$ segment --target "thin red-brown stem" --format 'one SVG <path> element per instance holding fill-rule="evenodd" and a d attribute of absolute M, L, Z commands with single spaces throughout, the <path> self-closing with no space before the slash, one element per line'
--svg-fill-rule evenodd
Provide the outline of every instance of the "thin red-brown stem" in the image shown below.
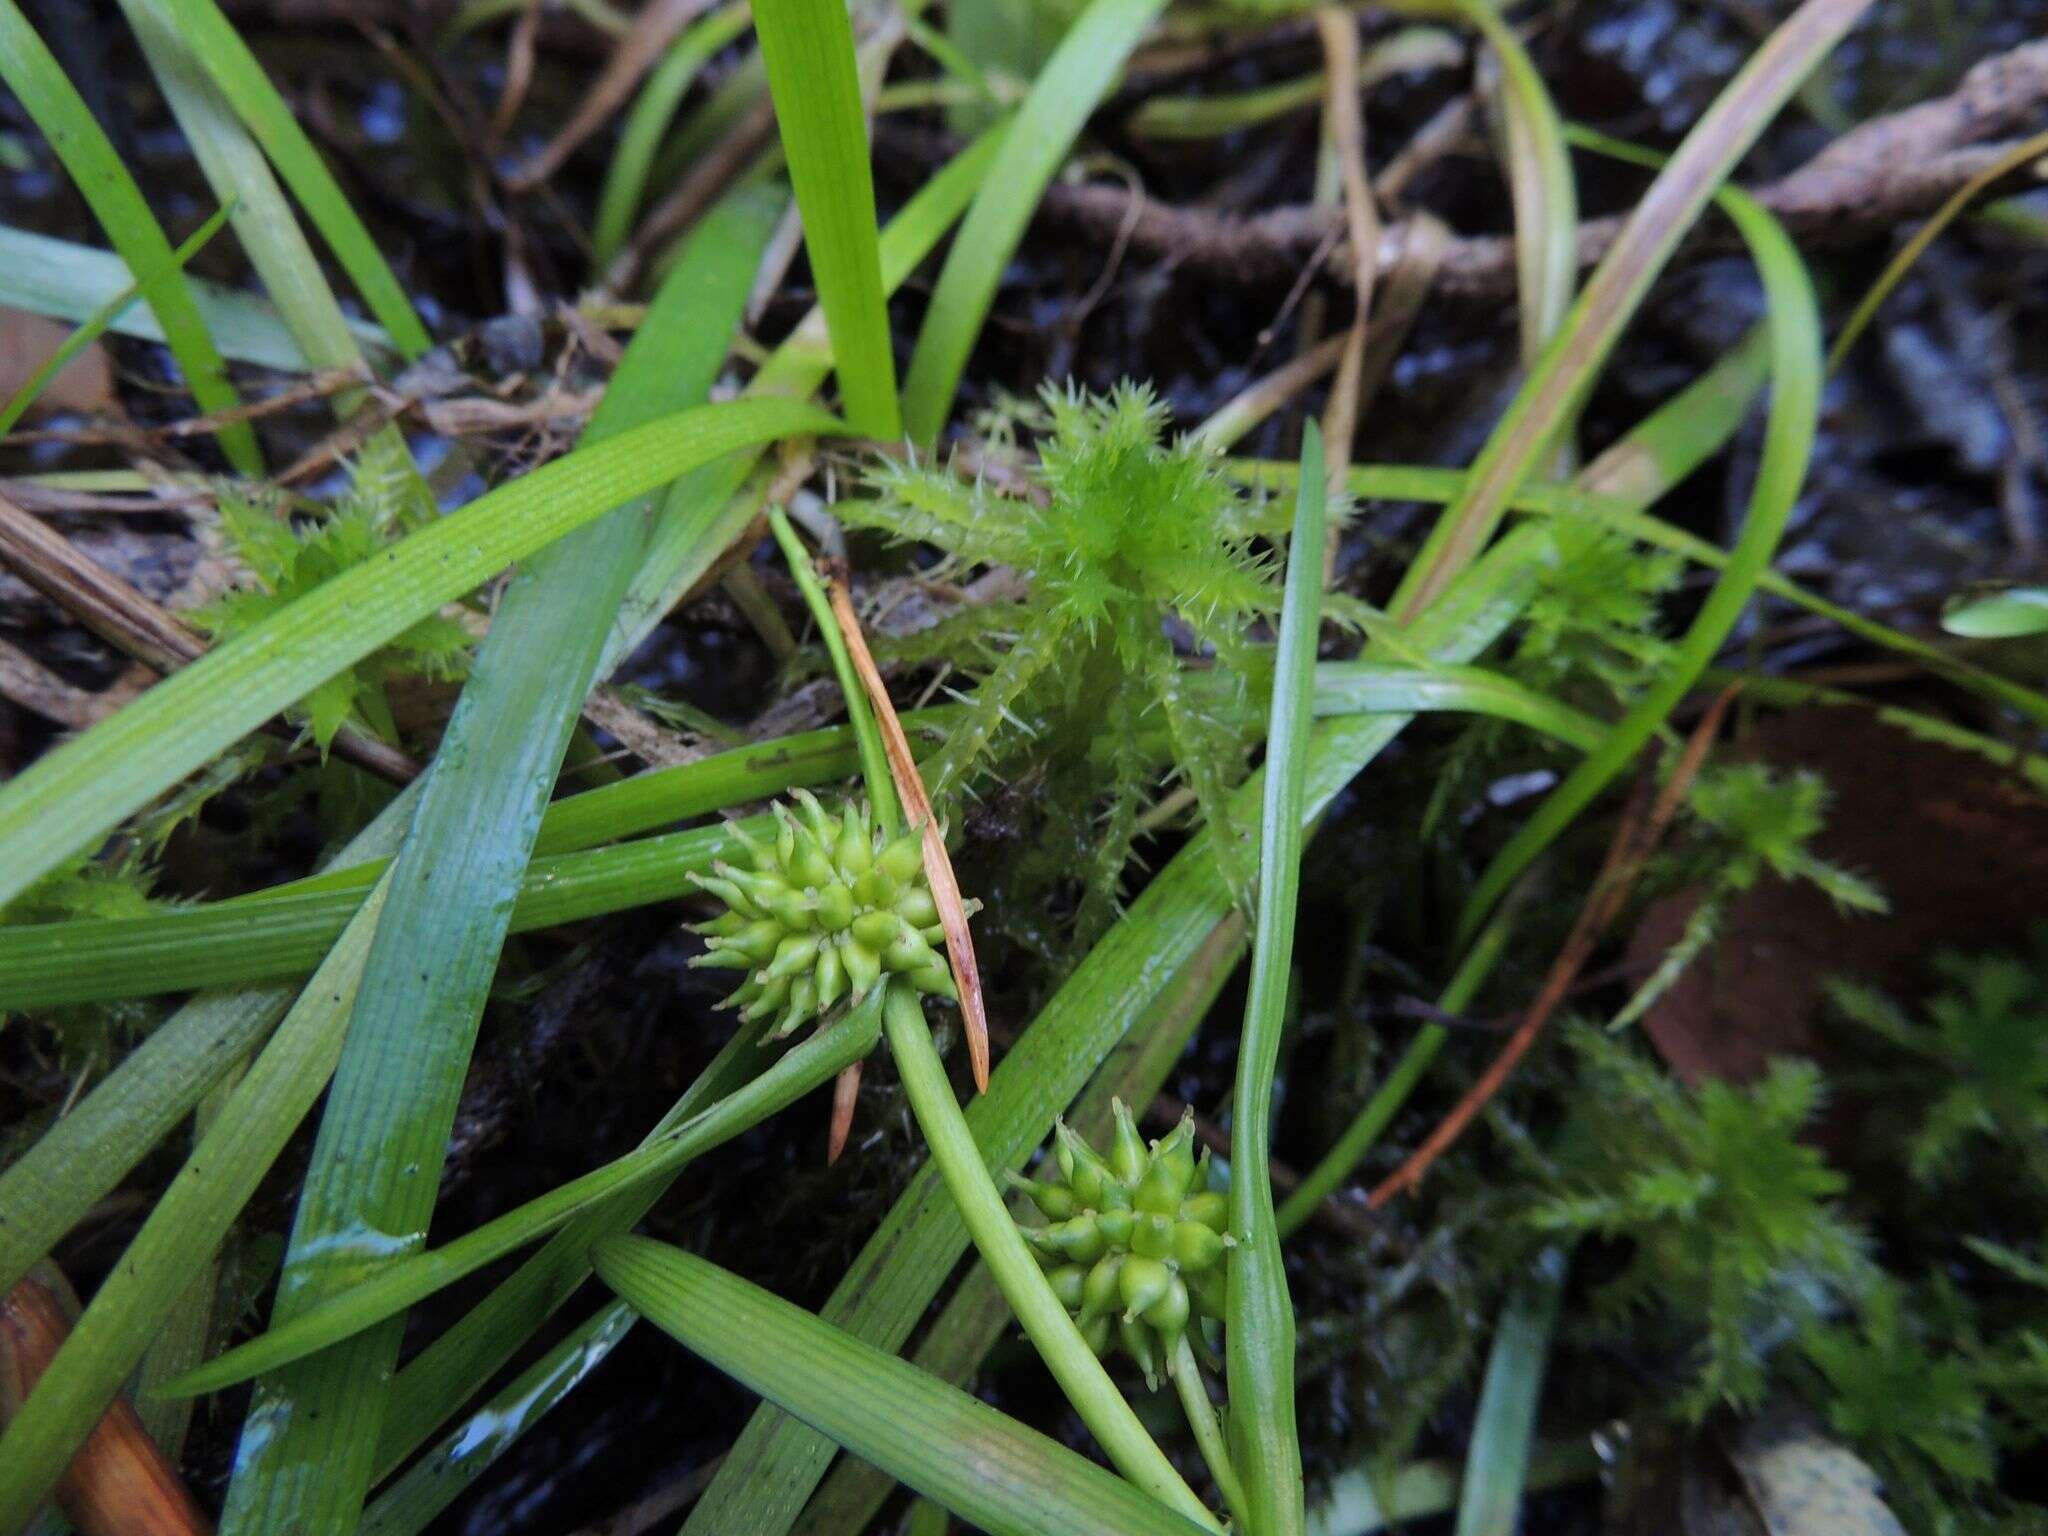
<path fill-rule="evenodd" d="M 1327 134 L 1340 171 L 1347 231 L 1353 258 L 1354 313 L 1322 421 L 1329 487 L 1340 492 L 1350 463 L 1360 400 L 1361 380 L 1380 239 L 1380 223 L 1366 167 L 1363 118 L 1359 100 L 1357 23 L 1350 12 L 1339 7 L 1324 7 L 1314 15 L 1325 58 L 1327 85 L 1324 116 Z M 1333 563 L 1339 530 L 1332 528 L 1325 568 Z"/>
<path fill-rule="evenodd" d="M 1661 842 L 1711 746 L 1740 685 L 1731 685 L 1712 703 L 1690 737 L 1671 776 L 1652 802 L 1645 779 L 1626 809 L 1602 867 L 1572 929 L 1523 1018 L 1494 1061 L 1432 1133 L 1369 1197 L 1368 1207 L 1376 1209 L 1417 1186 L 1432 1165 L 1454 1143 L 1500 1088 L 1570 991 L 1604 933 L 1626 901 L 1650 854 Z"/>
<path fill-rule="evenodd" d="M 843 1153 L 849 1138 L 855 1111 L 864 1063 L 856 1061 L 842 1069 L 835 1080 L 827 1154 L 828 1165 L 835 1163 Z"/>
<path fill-rule="evenodd" d="M 941 831 L 903 728 L 866 642 L 845 583 L 834 576 L 827 581 L 833 612 L 877 719 L 892 775 L 908 819 L 921 827 L 924 865 L 941 920 L 960 1006 L 977 1092 L 987 1092 L 990 1070 L 988 1027 L 981 985 L 965 906 Z"/>
<path fill-rule="evenodd" d="M 55 1502 L 82 1536 L 211 1536 L 212 1528 L 124 1396 L 116 1398 L 71 1461 L 55 1488 Z M 53 1277 L 51 1285 L 32 1275 L 18 1282 L 0 1304 L 0 1424 L 23 1403 L 56 1356 L 71 1328 L 66 1309 L 54 1287 L 64 1283 Z"/>

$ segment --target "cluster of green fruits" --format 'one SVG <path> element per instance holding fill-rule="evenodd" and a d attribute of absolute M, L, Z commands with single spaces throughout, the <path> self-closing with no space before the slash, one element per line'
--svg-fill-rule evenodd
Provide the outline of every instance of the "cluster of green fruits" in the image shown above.
<path fill-rule="evenodd" d="M 939 917 L 923 868 L 921 833 L 916 829 L 885 843 L 873 826 L 866 802 L 851 802 L 836 816 L 805 790 L 796 790 L 797 812 L 779 802 L 772 807 L 777 826 L 773 843 L 762 842 L 734 823 L 730 829 L 746 849 L 751 869 L 719 860 L 710 875 L 691 875 L 694 884 L 721 899 L 729 910 L 692 930 L 708 937 L 707 951 L 692 965 L 743 969 L 750 974 L 724 1002 L 750 1022 L 780 1013 L 770 1034 L 779 1038 L 844 1001 L 858 1003 L 884 976 L 899 975 L 920 992 L 956 999 Z"/>
<path fill-rule="evenodd" d="M 1120 1344 L 1156 1389 L 1162 1369 L 1169 1368 L 1183 1338 L 1213 1363 L 1227 1298 L 1228 1199 L 1208 1187 L 1208 1152 L 1196 1158 L 1192 1116 L 1148 1148 L 1124 1103 L 1116 1101 L 1112 1147 L 1105 1160 L 1063 1121 L 1057 1126 L 1052 1160 L 1060 1175 L 1056 1183 L 1012 1176 L 1051 1225 L 1023 1230 L 1047 1270 L 1052 1287 L 1099 1357 Z"/>

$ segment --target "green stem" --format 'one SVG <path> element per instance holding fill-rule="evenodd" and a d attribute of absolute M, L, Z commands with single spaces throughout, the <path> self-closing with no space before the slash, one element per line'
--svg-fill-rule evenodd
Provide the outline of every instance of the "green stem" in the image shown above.
<path fill-rule="evenodd" d="M 831 603 L 805 549 L 781 507 L 769 509 L 770 526 L 830 654 L 859 749 L 862 769 L 878 825 L 887 837 L 894 839 L 903 825 L 892 778 L 879 731 L 833 613 Z"/>
<path fill-rule="evenodd" d="M 973 1242 L 1026 1333 L 1071 1402 L 1119 1471 L 1155 1499 L 1212 1531 L 1222 1529 L 1151 1438 L 1057 1299 L 1004 1204 L 940 1061 L 915 991 L 891 984 L 884 1003 L 883 1028 L 907 1096 L 942 1177 Z"/>
<path fill-rule="evenodd" d="M 1167 1366 L 1198 1446 L 1239 1531 L 1248 1529 L 1243 1491 L 1230 1456 L 1222 1427 L 1187 1336 L 1184 1331 Z"/>
<path fill-rule="evenodd" d="M 1428 1023 L 1416 1034 L 1396 1066 L 1337 1142 L 1302 1179 L 1276 1213 L 1277 1230 L 1283 1241 L 1297 1231 L 1321 1204 L 1353 1173 L 1408 1097 L 1448 1037 L 1445 1026 Z M 1459 1014 L 1467 1008 L 1499 958 L 1509 934 L 1516 908 L 1508 903 L 1469 950 L 1438 1000 L 1441 1011 Z"/>

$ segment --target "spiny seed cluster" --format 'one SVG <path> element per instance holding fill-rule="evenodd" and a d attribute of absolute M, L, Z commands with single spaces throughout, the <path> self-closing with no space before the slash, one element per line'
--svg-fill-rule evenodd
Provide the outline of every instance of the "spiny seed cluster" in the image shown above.
<path fill-rule="evenodd" d="M 939 916 L 923 870 L 921 834 L 914 830 L 886 844 L 872 826 L 865 802 L 851 803 L 835 816 L 806 791 L 796 790 L 797 812 L 780 802 L 772 807 L 778 827 L 773 843 L 763 843 L 735 825 L 731 829 L 746 848 L 751 869 L 719 860 L 710 876 L 692 875 L 693 883 L 724 900 L 729 911 L 693 930 L 708 937 L 707 952 L 691 964 L 742 969 L 750 973 L 722 1006 L 737 1007 L 748 1022 L 780 1013 L 770 1035 L 779 1037 L 830 1011 L 839 1001 L 859 1002 L 884 975 L 899 974 L 920 991 L 955 999 Z"/>
<path fill-rule="evenodd" d="M 1109 1157 L 1103 1160 L 1063 1121 L 1057 1126 L 1054 1153 L 1057 1183 L 1012 1176 L 1052 1225 L 1024 1230 L 1058 1295 L 1098 1356 L 1119 1343 L 1155 1387 L 1184 1335 L 1212 1359 L 1216 1340 L 1209 1336 L 1225 1315 L 1228 1206 L 1227 1196 L 1207 1189 L 1208 1153 L 1195 1158 L 1192 1115 L 1148 1148 L 1124 1103 L 1113 1103 L 1115 1126 Z"/>

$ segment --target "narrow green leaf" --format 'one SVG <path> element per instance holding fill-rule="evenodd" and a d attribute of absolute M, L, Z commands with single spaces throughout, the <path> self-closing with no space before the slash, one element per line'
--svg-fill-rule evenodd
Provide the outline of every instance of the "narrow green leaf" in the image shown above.
<path fill-rule="evenodd" d="M 291 1003 L 291 989 L 266 987 L 195 1000 L 162 1024 L 75 1108 L 61 1118 L 16 1162 L 0 1174 L 0 1294 L 9 1289 L 112 1189 L 276 1024 Z"/>
<path fill-rule="evenodd" d="M 1560 1308 L 1568 1264 L 1565 1252 L 1551 1248 L 1539 1254 L 1530 1273 L 1516 1284 L 1502 1310 L 1485 1373 L 1458 1500 L 1454 1536 L 1514 1536 L 1521 1526 L 1522 1506 L 1528 1486 L 1538 1409 L 1551 1339 Z"/>
<path fill-rule="evenodd" d="M 1894 254 L 1843 325 L 1828 355 L 1829 371 L 1837 369 L 1893 291 L 1944 230 L 1991 185 L 2028 163 L 2048 153 L 2048 130 L 2014 143 L 1959 187 Z"/>
<path fill-rule="evenodd" d="M 1522 359 L 1532 367 L 1561 328 L 1572 300 L 1577 274 L 1578 211 L 1576 189 L 1558 110 L 1517 33 L 1490 0 L 1457 0 L 1456 12 L 1483 36 L 1501 68 L 1505 163 L 1514 208 Z"/>
<path fill-rule="evenodd" d="M 276 899 L 169 909 L 150 917 L 0 928 L 0 996 L 12 1007 L 38 1006 L 288 978 L 310 971 L 363 900 L 364 886 L 351 872 L 348 882 Z M 708 828 L 533 861 L 510 919 L 511 932 L 523 932 L 686 895 L 692 888 L 688 877 L 731 851 L 724 828 Z M 765 818 L 746 830 L 767 829 Z"/>
<path fill-rule="evenodd" d="M 1695 684 L 1734 627 L 1768 569 L 1803 485 L 1817 428 L 1824 359 L 1818 304 L 1806 266 L 1779 221 L 1747 194 L 1727 188 L 1716 196 L 1749 247 L 1765 291 L 1771 348 L 1771 397 L 1763 449 L 1742 530 L 1720 575 L 1671 658 L 1602 742 L 1556 787 L 1488 866 L 1467 900 L 1458 925 L 1462 941 L 1470 941 L 1492 907 L 1530 864 L 1631 761 Z"/>
<path fill-rule="evenodd" d="M 793 402 L 763 400 L 720 404 L 683 411 L 564 457 L 411 534 L 163 682 L 89 731 L 51 752 L 0 789 L 0 903 L 11 899 L 65 858 L 316 685 L 496 572 L 615 506 L 738 448 L 798 433 L 830 434 L 844 430 L 834 417 Z"/>
<path fill-rule="evenodd" d="M 252 266 L 292 332 L 306 365 L 321 370 L 360 367 L 364 361 L 339 305 L 263 153 L 211 79 L 202 60 L 180 34 L 168 0 L 121 0 L 123 12 L 193 155 L 219 200 L 232 206 L 231 222 Z M 352 407 L 352 396 L 339 396 L 335 404 L 345 415 Z"/>
<path fill-rule="evenodd" d="M 1576 486 L 1527 481 L 1509 499 L 1510 512 L 1592 521 L 1711 569 L 1725 568 L 1730 555 L 1710 542 L 1640 510 L 1723 446 L 1740 416 L 1738 390 L 1751 365 L 1746 357 L 1724 369 L 1719 365 L 1641 424 L 1644 437 L 1629 436 L 1589 466 Z M 1873 645 L 1905 656 L 1963 687 L 2015 709 L 2037 723 L 2048 724 L 2048 697 L 1930 643 L 1829 601 L 1779 573 L 1767 570 L 1758 579 L 1758 589 L 1819 615 Z M 1468 472 L 1420 466 L 1380 465 L 1352 469 L 1346 477 L 1346 490 L 1360 499 L 1453 503 L 1471 483 Z M 1259 484 L 1285 488 L 1294 484 L 1295 466 L 1268 461 L 1222 460 L 1225 470 Z"/>
<path fill-rule="evenodd" d="M 806 250 L 830 334 L 848 423 L 854 430 L 886 441 L 899 437 L 902 430 L 889 322 L 882 284 L 872 177 L 850 19 L 844 0 L 754 0 L 755 23 L 789 171 L 804 225 Z"/>
<path fill-rule="evenodd" d="M 2030 636 L 2048 632 L 2048 587 L 2015 587 L 1991 596 L 1970 600 L 1947 610 L 1941 618 L 1942 627 L 1950 633 L 1974 639 L 2006 639 Z"/>
<path fill-rule="evenodd" d="M 692 24 L 672 43 L 658 66 L 648 75 L 628 113 L 602 187 L 591 233 L 596 267 L 602 271 L 624 247 L 643 198 L 654 157 L 685 93 L 709 59 L 739 37 L 751 23 L 751 11 L 745 0 L 735 0 Z"/>
<path fill-rule="evenodd" d="M 410 830 L 388 877 L 391 886 L 301 1194 L 275 1320 L 310 1317 L 337 1288 L 353 1287 L 361 1268 L 333 1257 L 354 1231 L 425 1232 L 477 1028 L 545 805 L 600 660 L 601 647 L 658 509 L 652 494 L 622 505 L 536 553 L 503 594 L 437 753 Z M 224 1533 L 351 1525 L 360 1517 L 403 1324 L 397 1317 L 259 1387 L 250 1421 L 283 1418 L 284 1427 L 245 1437 L 221 1522 Z M 781 200 L 762 189 L 745 189 L 719 204 L 693 234 L 614 373 L 583 440 L 593 446 L 703 401 L 723 364 Z"/>
<path fill-rule="evenodd" d="M 1068 155 L 1084 124 L 1120 73 L 1129 54 L 1163 7 L 1164 0 L 1092 0 L 1051 56 L 1018 113 L 945 261 L 914 351 L 904 387 L 904 429 L 915 444 L 931 445 L 943 429 L 964 365 L 981 330 L 998 285 L 1042 192 Z"/>
<path fill-rule="evenodd" d="M 23 1408 L 0 1436 L 0 1531 L 16 1531 L 28 1521 L 154 1339 L 161 1321 L 218 1244 L 327 1081 L 339 1052 L 361 967 L 382 901 L 382 886 L 364 906 L 313 978 L 94 1296 Z M 380 1239 L 363 1232 L 358 1257 L 370 1257 Z"/>
<path fill-rule="evenodd" d="M 825 644 L 859 750 L 861 775 L 878 832 L 885 838 L 894 838 L 903 827 L 903 811 L 874 712 L 855 667 L 845 638 L 841 633 L 822 581 L 783 509 L 772 509 L 768 523 L 800 593 Z"/>
<path fill-rule="evenodd" d="M 571 1331 L 560 1342 L 488 1400 L 483 1409 L 397 1479 L 366 1508 L 357 1536 L 417 1536 L 490 1467 L 497 1457 L 602 1363 L 639 1321 L 639 1315 L 623 1301 L 612 1300 Z"/>
<path fill-rule="evenodd" d="M 1218 137 L 1247 129 L 1320 102 L 1328 90 L 1324 74 L 1318 72 L 1246 90 L 1187 96 L 1151 96 L 1124 120 L 1124 129 L 1141 137 L 1188 140 Z M 1452 69 L 1464 64 L 1468 51 L 1455 34 L 1436 27 L 1404 27 L 1364 50 L 1358 64 L 1358 88 L 1365 92 L 1391 77 L 1413 71 Z"/>
<path fill-rule="evenodd" d="M 1768 326 L 1760 322 L 1698 378 L 1659 407 L 1598 456 L 1575 477 L 1575 489 L 1593 497 L 1616 498 L 1635 511 L 1647 507 L 1723 449 L 1750 414 L 1768 381 L 1770 358 Z"/>
<path fill-rule="evenodd" d="M 740 60 L 710 91 L 706 100 L 665 135 L 649 179 L 650 188 L 669 187 L 683 178 L 712 148 L 722 142 L 767 93 L 766 71 L 758 48 L 744 51 Z"/>
<path fill-rule="evenodd" d="M 150 296 L 151 309 L 196 401 L 208 413 L 234 408 L 239 398 L 226 380 L 225 366 L 165 236 L 129 172 L 67 77 L 13 0 L 0 0 L 0 76 L 52 146 L 131 274 L 170 272 Z M 264 468 L 252 429 L 243 423 L 221 433 L 222 449 L 238 472 L 259 476 Z"/>
<path fill-rule="evenodd" d="M 604 667 L 607 672 L 639 644 L 696 579 L 687 550 L 725 546 L 749 524 L 759 508 L 738 495 L 757 461 L 757 454 L 737 454 L 682 479 L 673 489 L 637 576 L 633 580 L 606 646 Z M 882 236 L 880 255 L 885 293 L 894 293 L 958 218 L 1000 146 L 1003 129 L 991 128 L 930 177 L 893 220 Z M 814 309 L 763 364 L 743 393 L 743 398 L 808 398 L 832 371 L 834 353 L 821 309 Z M 757 478 L 759 492 L 765 496 L 767 481 Z"/>
<path fill-rule="evenodd" d="M 114 252 L 0 225 L 0 302 L 52 318 L 82 323 L 137 282 L 129 266 Z M 222 356 L 288 374 L 305 368 L 304 356 L 274 306 L 261 297 L 187 275 L 184 282 L 204 328 Z M 115 333 L 165 343 L 165 328 L 152 308 L 123 311 L 109 326 Z M 392 355 L 388 336 L 367 321 L 350 321 L 350 329 L 359 347 L 378 362 Z"/>
<path fill-rule="evenodd" d="M 1637 204 L 1561 329 L 1476 460 L 1465 489 L 1439 519 L 1400 586 L 1392 606 L 1406 619 L 1426 606 L 1492 537 L 1514 493 L 1550 450 L 1678 243 L 1704 210 L 1706 203 L 1811 70 L 1868 8 L 1872 0 L 1807 0 L 1777 28 L 1720 94 Z"/>
<path fill-rule="evenodd" d="M 600 1246 L 594 1258 L 601 1278 L 646 1317 L 702 1358 L 992 1536 L 1137 1536 L 1141 1533 L 1194 1533 L 1204 1529 L 1155 1503 L 1129 1484 L 996 1410 L 692 1255 L 643 1238 L 620 1237 Z"/>
<path fill-rule="evenodd" d="M 1653 413 L 1581 473 L 1573 490 L 1526 481 L 1511 501 L 1513 509 L 1589 518 L 1667 548 L 1675 547 L 1658 530 L 1686 543 L 1681 552 L 1724 566 L 1727 560 L 1718 549 L 1642 514 L 1639 509 L 1657 499 L 1727 443 L 1744 419 L 1770 368 L 1769 325 L 1751 332 L 1727 357 Z M 1429 1023 L 1420 1030 L 1337 1141 L 1305 1175 L 1278 1213 L 1283 1241 L 1304 1223 L 1316 1206 L 1352 1175 L 1410 1095 L 1450 1036 L 1447 1027 Z M 1486 978 L 1508 933 L 1508 924 L 1497 916 L 1470 946 L 1438 1001 L 1446 1012 L 1464 1012 Z M 1454 500 L 1458 478 L 1383 467 L 1354 472 L 1349 486 L 1362 494 Z M 1586 495 L 1589 487 L 1605 487 L 1605 494 Z"/>
<path fill-rule="evenodd" d="M 753 743 L 689 763 L 645 771 L 618 782 L 551 802 L 543 815 L 535 848 L 540 855 L 579 850 L 800 787 L 813 787 L 847 778 L 859 770 L 858 750 L 851 731 L 842 725 Z M 949 708 L 906 714 L 905 725 L 913 734 L 936 727 L 951 714 Z"/>
<path fill-rule="evenodd" d="M 401 1464 L 528 1341 L 541 1324 L 591 1276 L 589 1254 L 595 1243 L 630 1232 L 668 1190 L 671 1180 L 657 1176 L 574 1218 L 452 1328 L 435 1339 L 400 1371 L 381 1433 L 377 1461 L 379 1477 Z M 772 1062 L 777 1043 L 766 1039 L 767 1021 L 741 1026 L 643 1141 L 647 1146 L 699 1113 L 702 1107 L 738 1090 Z M 451 1471 L 473 1479 L 505 1446 L 496 1433 L 473 1434 L 470 1427 L 496 1425 L 488 1405 L 443 1441 L 455 1460 Z M 576 1384 L 572 1377 L 556 1381 L 557 1397 L 529 1405 L 535 1416 Z"/>
<path fill-rule="evenodd" d="M 1313 420 L 1306 425 L 1276 659 L 1260 818 L 1261 860 L 1250 981 L 1235 1084 L 1230 1226 L 1238 1245 L 1230 1251 L 1226 1339 L 1231 1450 L 1244 1482 L 1251 1524 L 1260 1536 L 1288 1536 L 1303 1529 L 1304 1495 L 1294 1404 L 1294 1321 L 1276 1227 L 1269 1169 L 1274 1080 L 1286 1010 L 1303 844 L 1314 664 L 1320 629 L 1326 492 L 1320 435 Z"/>
<path fill-rule="evenodd" d="M 1529 727 L 1585 752 L 1593 749 L 1605 737 L 1605 724 L 1495 671 L 1476 667 L 1421 668 L 1365 661 L 1319 664 L 1313 671 L 1312 710 L 1319 718 L 1350 713 L 1418 713 L 1453 711 L 1483 714 Z"/>
<path fill-rule="evenodd" d="M 204 994 L 181 1006 L 0 1176 L 0 1294 L 5 1292 L 70 1230 L 277 1025 L 296 995 L 289 988 L 263 987 L 237 992 Z M 412 796 L 407 790 L 350 842 L 334 860 L 336 867 L 380 857 L 397 846 Z M 0 925 L 0 939 L 12 931 Z"/>
<path fill-rule="evenodd" d="M 170 265 L 141 278 L 103 304 L 72 331 L 49 357 L 31 374 L 0 409 L 0 437 L 10 431 L 50 383 L 78 355 L 102 335 L 137 302 L 162 289 L 171 276 L 181 274 L 186 263 L 213 237 L 227 220 L 229 209 L 218 209 L 208 220 L 172 253 Z"/>
<path fill-rule="evenodd" d="M 203 62 L 216 85 L 268 156 L 355 285 L 367 307 L 408 359 L 424 353 L 431 344 L 423 324 L 369 231 L 362 224 L 320 156 L 238 32 L 212 0 L 169 0 L 171 17 L 193 55 Z"/>
<path fill-rule="evenodd" d="M 1376 1461 L 1341 1473 L 1330 1484 L 1321 1503 L 1309 1512 L 1308 1536 L 1364 1536 L 1450 1512 L 1457 1506 L 1459 1487 L 1458 1468 L 1439 1460 L 1413 1462 L 1389 1472 Z M 1581 1435 L 1572 1438 L 1538 1443 L 1532 1450 L 1525 1488 L 1533 1493 L 1599 1480 L 1608 1467 L 1593 1436 Z"/>
<path fill-rule="evenodd" d="M 867 1056 L 880 1038 L 880 995 L 801 1043 L 752 1081 L 634 1151 L 564 1183 L 436 1249 L 401 1256 L 292 1315 L 290 1319 L 158 1389 L 164 1394 L 184 1396 L 213 1392 L 279 1368 L 358 1335 L 491 1262 L 557 1230 L 575 1216 L 646 1180 L 676 1174 L 689 1162 L 780 1111 L 831 1080 L 846 1066 Z"/>

